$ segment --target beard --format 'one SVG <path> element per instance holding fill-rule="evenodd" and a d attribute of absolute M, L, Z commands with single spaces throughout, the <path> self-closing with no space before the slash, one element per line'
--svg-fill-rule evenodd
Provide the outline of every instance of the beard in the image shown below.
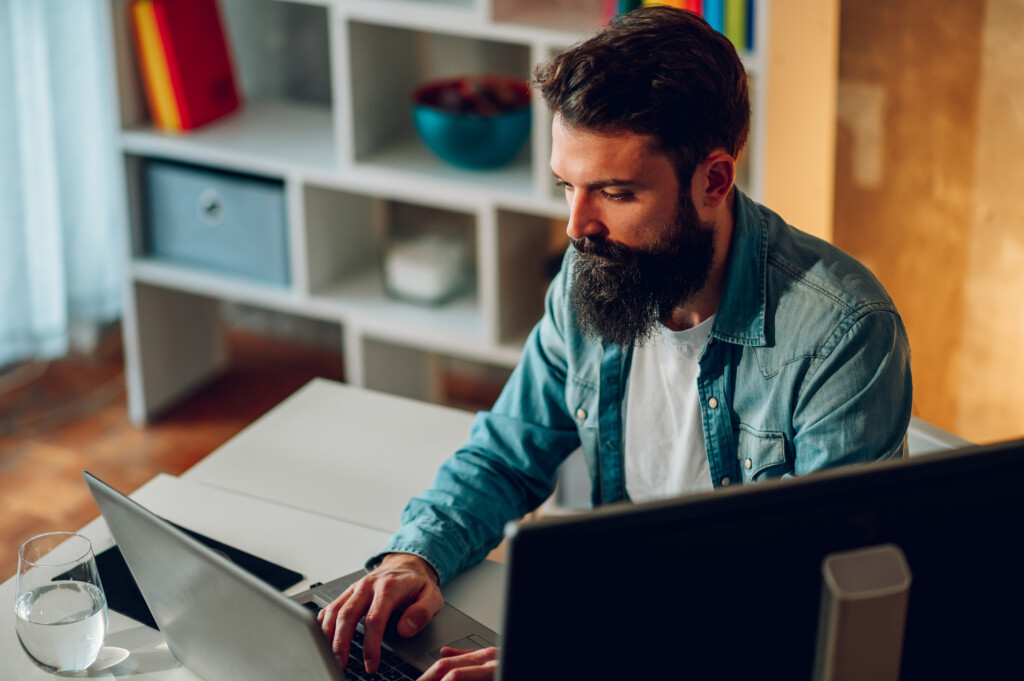
<path fill-rule="evenodd" d="M 655 242 L 640 249 L 633 249 L 607 240 L 584 237 L 571 240 L 575 250 L 569 303 L 577 314 L 577 323 L 585 334 L 624 347 L 645 343 L 653 336 L 658 324 L 670 318 L 673 310 L 689 301 L 706 283 L 714 256 L 715 224 L 708 221 L 701 221 L 689 196 L 681 194 L 674 223 L 661 230 Z"/>

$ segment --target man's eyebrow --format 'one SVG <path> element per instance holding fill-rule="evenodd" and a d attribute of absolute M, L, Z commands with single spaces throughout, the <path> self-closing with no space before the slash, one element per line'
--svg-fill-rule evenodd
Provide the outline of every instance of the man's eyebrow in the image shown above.
<path fill-rule="evenodd" d="M 585 186 L 590 189 L 599 189 L 612 186 L 626 187 L 630 187 L 634 188 L 643 186 L 643 183 L 636 180 L 629 180 L 623 179 L 612 178 L 604 180 L 598 180 L 591 182 L 585 183 Z M 552 170 L 552 175 L 556 180 L 564 182 L 565 181 Z"/>

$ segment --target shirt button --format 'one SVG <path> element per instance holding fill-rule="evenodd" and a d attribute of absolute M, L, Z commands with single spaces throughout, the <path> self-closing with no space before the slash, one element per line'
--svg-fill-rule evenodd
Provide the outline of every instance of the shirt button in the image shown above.
<path fill-rule="evenodd" d="M 583 409 L 581 408 L 577 410 L 576 415 L 579 420 L 585 420 L 587 416 L 587 412 Z"/>
<path fill-rule="evenodd" d="M 748 470 L 752 468 L 752 461 L 749 457 L 745 462 L 745 466 Z"/>
<path fill-rule="evenodd" d="M 730 481 L 729 477 L 726 476 L 721 479 L 721 485 L 723 486 L 727 486 L 729 485 L 731 481 Z"/>
<path fill-rule="evenodd" d="M 708 406 L 712 409 L 716 409 L 718 405 L 718 400 L 713 397 L 708 400 Z"/>

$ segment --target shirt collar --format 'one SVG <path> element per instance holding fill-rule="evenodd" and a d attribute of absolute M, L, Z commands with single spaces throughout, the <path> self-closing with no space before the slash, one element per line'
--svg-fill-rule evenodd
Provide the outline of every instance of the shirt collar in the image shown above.
<path fill-rule="evenodd" d="M 765 323 L 766 298 L 767 294 L 766 281 L 768 246 L 767 226 L 757 205 L 737 188 L 735 192 L 734 225 L 726 277 L 721 300 L 718 307 L 712 336 L 720 340 L 743 345 L 766 346 Z"/>

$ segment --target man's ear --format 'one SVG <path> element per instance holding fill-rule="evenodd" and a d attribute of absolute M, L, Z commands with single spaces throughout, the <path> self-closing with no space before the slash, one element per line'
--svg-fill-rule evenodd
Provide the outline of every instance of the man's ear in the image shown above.
<path fill-rule="evenodd" d="M 703 204 L 710 208 L 718 208 L 727 198 L 734 185 L 736 172 L 736 161 L 731 155 L 722 150 L 717 150 L 709 155 L 698 167 L 698 172 L 702 174 L 703 184 Z"/>

